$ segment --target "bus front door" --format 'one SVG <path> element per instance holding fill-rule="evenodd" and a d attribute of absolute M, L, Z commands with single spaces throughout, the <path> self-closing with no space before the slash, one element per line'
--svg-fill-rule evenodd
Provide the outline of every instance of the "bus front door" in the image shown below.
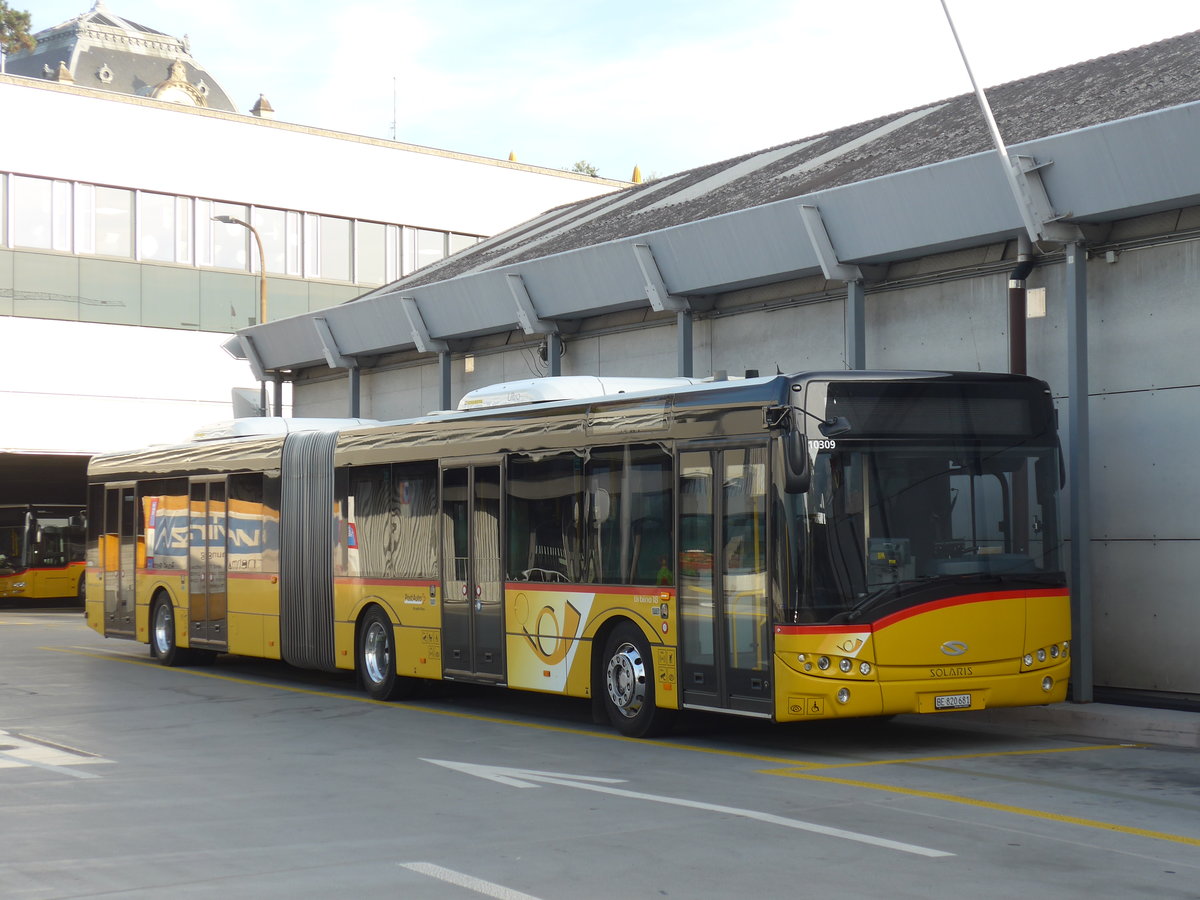
<path fill-rule="evenodd" d="M 500 466 L 488 463 L 443 468 L 441 497 L 443 562 L 442 582 L 443 614 L 442 656 L 444 672 L 450 678 L 474 677 L 488 682 L 503 678 L 503 633 L 500 537 Z"/>
<path fill-rule="evenodd" d="M 227 621 L 226 518 L 227 510 L 225 481 L 210 482 L 192 482 L 190 489 L 189 612 L 189 639 L 191 647 L 227 649 Z"/>
<path fill-rule="evenodd" d="M 103 568 L 104 600 L 104 635 L 134 636 L 134 626 L 136 586 L 135 580 L 138 560 L 138 513 L 135 487 L 131 486 L 112 486 L 106 489 L 104 516 L 101 544 L 101 564 Z"/>
<path fill-rule="evenodd" d="M 766 502 L 767 498 L 766 448 L 759 446 L 749 448 L 693 450 L 679 453 L 679 606 L 681 622 L 681 698 L 685 706 L 770 716 L 773 710 L 770 677 L 771 650 L 768 594 Z"/>

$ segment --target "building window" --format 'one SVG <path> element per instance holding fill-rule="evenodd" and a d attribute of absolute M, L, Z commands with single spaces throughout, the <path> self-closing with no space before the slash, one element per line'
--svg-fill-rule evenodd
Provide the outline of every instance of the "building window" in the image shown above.
<path fill-rule="evenodd" d="M 252 221 L 261 238 L 266 259 L 265 270 L 270 273 L 285 274 L 287 262 L 287 215 L 283 210 L 259 208 L 255 207 L 252 212 L 253 217 Z M 253 262 L 251 266 L 251 271 L 258 271 L 257 250 L 252 241 L 251 250 Z"/>
<path fill-rule="evenodd" d="M 476 236 L 460 234 L 450 233 L 448 238 L 449 244 L 449 254 L 452 255 L 477 244 L 480 239 Z"/>
<path fill-rule="evenodd" d="M 386 279 L 386 251 L 385 247 L 386 235 L 385 226 L 379 223 L 356 222 L 355 254 L 356 258 L 355 281 L 359 283 L 376 285 L 384 283 Z"/>
<path fill-rule="evenodd" d="M 286 246 L 285 265 L 286 275 L 301 275 L 302 248 L 302 232 L 303 222 L 301 213 L 294 211 L 286 211 Z"/>
<path fill-rule="evenodd" d="M 68 182 L 20 176 L 12 176 L 12 246 L 36 249 L 72 250 L 72 185 Z"/>
<path fill-rule="evenodd" d="M 402 229 L 395 225 L 386 225 L 385 230 L 385 282 L 391 282 L 401 277 L 401 250 L 400 245 Z"/>
<path fill-rule="evenodd" d="M 95 193 L 93 218 L 94 238 L 94 252 L 100 255 L 118 257 L 131 257 L 133 248 L 133 195 L 131 190 L 105 187 L 95 187 Z"/>
<path fill-rule="evenodd" d="M 176 195 L 25 176 L 0 172 L 0 246 L 103 256 L 267 273 L 375 286 L 396 280 L 481 241 L 477 236 L 280 209 L 255 207 Z M 245 226 L 214 222 L 216 215 L 252 222 L 263 243 L 266 264 L 260 269 L 256 240 Z"/>
<path fill-rule="evenodd" d="M 447 236 L 445 232 L 416 229 L 416 258 L 415 265 L 418 269 L 446 258 L 446 240 Z"/>
<path fill-rule="evenodd" d="M 234 269 L 249 271 L 249 245 L 252 239 L 248 229 L 241 225 L 210 221 L 212 240 L 212 265 L 219 268 Z M 213 202 L 211 216 L 228 216 L 248 222 L 247 206 Z"/>
<path fill-rule="evenodd" d="M 319 277 L 326 280 L 352 281 L 351 265 L 352 259 L 351 222 L 347 219 L 324 216 L 319 216 L 319 252 L 320 266 Z"/>
<path fill-rule="evenodd" d="M 188 199 L 171 195 L 141 192 L 138 196 L 137 230 L 138 234 L 138 258 L 145 260 L 186 263 L 191 261 L 191 227 L 190 204 Z"/>

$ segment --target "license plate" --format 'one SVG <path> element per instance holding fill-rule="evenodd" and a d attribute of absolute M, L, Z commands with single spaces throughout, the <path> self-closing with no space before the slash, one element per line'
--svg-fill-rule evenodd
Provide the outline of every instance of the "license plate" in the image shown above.
<path fill-rule="evenodd" d="M 970 708 L 971 704 L 971 694 L 955 694 L 953 695 L 940 695 L 934 697 L 934 709 L 957 709 Z"/>

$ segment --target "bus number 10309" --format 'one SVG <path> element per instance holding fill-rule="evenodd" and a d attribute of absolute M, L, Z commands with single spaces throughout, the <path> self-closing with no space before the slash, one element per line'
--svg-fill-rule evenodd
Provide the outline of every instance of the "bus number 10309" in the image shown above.
<path fill-rule="evenodd" d="M 836 449 L 837 443 L 834 439 L 814 439 L 808 441 L 808 446 L 811 453 L 815 453 L 824 450 L 832 450 Z"/>

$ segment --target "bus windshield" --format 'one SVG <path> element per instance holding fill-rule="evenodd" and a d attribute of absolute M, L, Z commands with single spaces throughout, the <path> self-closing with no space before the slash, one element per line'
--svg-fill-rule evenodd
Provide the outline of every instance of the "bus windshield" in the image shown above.
<path fill-rule="evenodd" d="M 1059 465 L 1057 447 L 927 440 L 923 441 L 841 441 L 816 455 L 811 490 L 791 498 L 796 589 L 792 610 L 785 610 L 785 621 L 839 623 L 872 620 L 909 606 L 947 596 L 1025 585 L 1064 585 L 1058 517 Z"/>

